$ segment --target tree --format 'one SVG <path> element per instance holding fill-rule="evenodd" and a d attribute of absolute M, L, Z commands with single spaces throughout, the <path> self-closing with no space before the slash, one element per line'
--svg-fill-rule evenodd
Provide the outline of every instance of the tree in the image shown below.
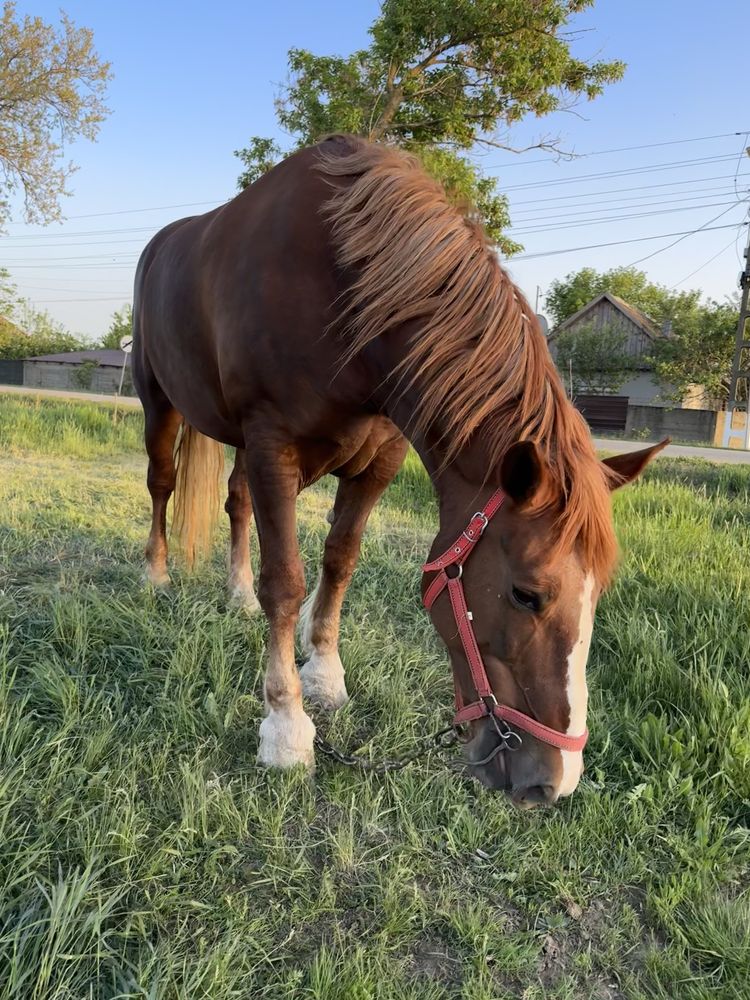
<path fill-rule="evenodd" d="M 727 400 L 739 313 L 738 307 L 733 302 L 721 303 L 710 300 L 697 308 L 691 316 L 684 318 L 674 329 L 675 337 L 655 343 L 653 357 L 655 374 L 660 383 L 675 387 L 668 395 L 681 400 L 691 386 L 702 386 L 711 401 Z"/>
<path fill-rule="evenodd" d="M 629 379 L 634 366 L 632 357 L 625 352 L 627 336 L 609 325 L 597 330 L 591 324 L 577 328 L 564 331 L 555 338 L 555 360 L 565 385 L 572 389 L 573 396 L 581 392 L 602 393 L 614 393 Z"/>
<path fill-rule="evenodd" d="M 10 319 L 15 311 L 17 300 L 17 295 L 15 287 L 12 283 L 9 272 L 4 268 L 0 267 L 0 318 L 4 317 Z"/>
<path fill-rule="evenodd" d="M 664 286 L 651 282 L 645 273 L 632 267 L 612 269 L 606 272 L 597 272 L 594 268 L 587 267 L 552 282 L 544 303 L 552 318 L 554 326 L 559 325 L 597 296 L 606 291 L 641 310 L 659 326 L 669 319 L 675 327 L 685 318 L 694 312 L 700 300 L 700 292 L 695 290 L 678 293 L 674 293 Z"/>
<path fill-rule="evenodd" d="M 25 217 L 29 222 L 47 222 L 60 218 L 60 198 L 69 193 L 66 184 L 75 167 L 61 160 L 64 144 L 80 137 L 94 140 L 108 111 L 103 101 L 106 85 L 111 76 L 108 62 L 101 62 L 94 48 L 92 31 L 78 27 L 62 12 L 60 28 L 47 24 L 39 17 L 17 17 L 15 2 L 4 2 L 0 22 L 0 222 L 10 214 L 7 196 L 19 188 L 24 193 Z"/>
<path fill-rule="evenodd" d="M 18 359 L 48 353 L 56 353 L 80 349 L 84 346 L 80 340 L 68 332 L 51 318 L 48 313 L 36 310 L 26 301 L 19 298 L 15 287 L 6 271 L 0 268 L 0 358 Z"/>
<path fill-rule="evenodd" d="M 606 84 L 618 80 L 625 70 L 622 62 L 587 62 L 573 56 L 569 47 L 575 35 L 566 29 L 571 18 L 593 4 L 594 0 L 383 0 L 380 15 L 370 27 L 371 44 L 347 56 L 319 56 L 302 49 L 289 50 L 290 79 L 276 103 L 278 121 L 298 147 L 318 141 L 326 134 L 343 131 L 397 144 L 422 155 L 427 168 L 445 184 L 452 198 L 478 206 L 490 236 L 508 253 L 518 246 L 502 235 L 508 223 L 507 201 L 497 191 L 495 179 L 485 177 L 464 155 L 476 145 L 516 151 L 509 138 L 514 125 L 529 115 L 540 117 L 599 95 Z M 256 173 L 271 163 L 257 136 L 248 148 L 236 154 Z M 559 152 L 559 140 L 545 136 L 534 146 Z M 244 187 L 248 171 L 239 180 Z"/>
<path fill-rule="evenodd" d="M 101 348 L 118 349 L 123 336 L 132 336 L 132 306 L 126 303 L 121 310 L 114 312 L 108 331 L 101 340 Z"/>
<path fill-rule="evenodd" d="M 86 346 L 76 337 L 58 328 L 46 328 L 41 322 L 38 328 L 27 331 L 10 319 L 0 317 L 0 358 L 20 359 L 48 353 L 58 353 L 82 349 Z M 43 315 L 42 319 L 48 318 Z"/>

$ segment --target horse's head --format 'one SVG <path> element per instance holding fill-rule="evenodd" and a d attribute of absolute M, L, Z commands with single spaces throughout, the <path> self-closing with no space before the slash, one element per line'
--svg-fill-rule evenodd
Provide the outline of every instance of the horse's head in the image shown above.
<path fill-rule="evenodd" d="M 460 541 L 448 550 L 448 559 L 465 544 L 470 550 L 467 556 L 454 556 L 461 565 L 446 566 L 445 575 L 459 582 L 449 586 L 441 571 L 443 590 L 434 571 L 426 573 L 424 587 L 434 623 L 451 656 L 458 703 L 467 719 L 467 758 L 472 771 L 487 787 L 508 792 L 516 804 L 527 807 L 573 793 L 583 772 L 582 745 L 585 741 L 587 706 L 586 666 L 596 605 L 602 589 L 601 566 L 595 567 L 579 539 L 561 545 L 561 496 L 556 503 L 537 503 L 550 486 L 549 471 L 539 450 L 528 441 L 509 448 L 498 470 L 502 504 L 486 523 L 480 515 L 468 530 L 471 541 L 462 532 L 472 512 L 468 509 L 454 528 L 444 526 L 435 544 L 435 554 L 443 550 L 446 537 Z M 607 459 L 607 478 L 614 488 L 632 481 L 665 443 L 638 452 Z M 491 695 L 481 698 L 482 666 Z M 598 516 L 612 517 L 608 505 Z M 463 618 L 461 588 L 468 614 Z M 476 653 L 472 653 L 471 630 L 476 640 Z"/>

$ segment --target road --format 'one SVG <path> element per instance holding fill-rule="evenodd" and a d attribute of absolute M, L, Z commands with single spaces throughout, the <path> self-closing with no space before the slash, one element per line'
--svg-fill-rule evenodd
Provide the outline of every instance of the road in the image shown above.
<path fill-rule="evenodd" d="M 692 458 L 697 458 L 719 463 L 732 464 L 750 464 L 750 452 L 740 449 L 727 449 L 686 445 L 669 444 L 658 456 Z M 600 438 L 595 438 L 594 443 L 597 450 L 612 453 L 622 453 L 642 449 L 648 446 L 650 442 Z"/>
<path fill-rule="evenodd" d="M 742 450 L 735 450 L 685 445 L 668 445 L 659 456 L 674 457 L 697 458 L 719 463 L 734 464 L 750 464 L 750 452 Z M 115 399 L 112 395 L 87 393 L 62 390 L 40 389 L 21 386 L 0 386 L 0 392 L 37 397 L 57 398 L 114 404 Z M 642 449 L 650 442 L 615 439 L 595 438 L 594 442 L 597 450 L 613 453 L 619 453 Z M 137 397 L 119 397 L 118 405 L 122 407 L 137 408 L 141 406 Z"/>

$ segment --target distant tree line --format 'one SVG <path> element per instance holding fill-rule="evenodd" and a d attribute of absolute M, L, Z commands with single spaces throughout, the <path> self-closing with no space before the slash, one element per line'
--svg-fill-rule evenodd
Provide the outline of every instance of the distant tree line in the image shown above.
<path fill-rule="evenodd" d="M 132 332 L 132 308 L 128 303 L 113 314 L 108 330 L 100 339 L 93 341 L 68 331 L 45 311 L 39 310 L 19 296 L 6 271 L 0 268 L 0 359 L 17 359 L 39 355 L 95 348 L 117 348 L 123 336 Z"/>

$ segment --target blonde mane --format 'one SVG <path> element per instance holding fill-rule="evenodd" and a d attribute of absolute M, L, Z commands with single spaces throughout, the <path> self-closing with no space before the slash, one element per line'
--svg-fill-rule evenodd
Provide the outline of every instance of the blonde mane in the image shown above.
<path fill-rule="evenodd" d="M 611 520 L 609 471 L 597 459 L 586 423 L 568 400 L 535 317 L 523 295 L 506 274 L 481 227 L 449 202 L 442 186 L 427 175 L 417 158 L 395 149 L 347 136 L 321 145 L 319 168 L 325 175 L 349 181 L 339 185 L 323 209 L 332 224 L 337 261 L 357 274 L 339 320 L 349 344 L 345 355 L 348 359 L 377 337 L 407 323 L 416 328 L 398 372 L 401 386 L 419 385 L 422 399 L 413 420 L 419 430 L 439 427 L 449 462 L 476 436 L 480 436 L 489 458 L 489 468 L 495 468 L 510 445 L 525 438 L 534 441 L 543 452 L 552 474 L 554 503 L 563 501 L 559 518 L 560 546 L 581 545 L 583 557 L 603 585 L 610 576 L 617 552 Z"/>

